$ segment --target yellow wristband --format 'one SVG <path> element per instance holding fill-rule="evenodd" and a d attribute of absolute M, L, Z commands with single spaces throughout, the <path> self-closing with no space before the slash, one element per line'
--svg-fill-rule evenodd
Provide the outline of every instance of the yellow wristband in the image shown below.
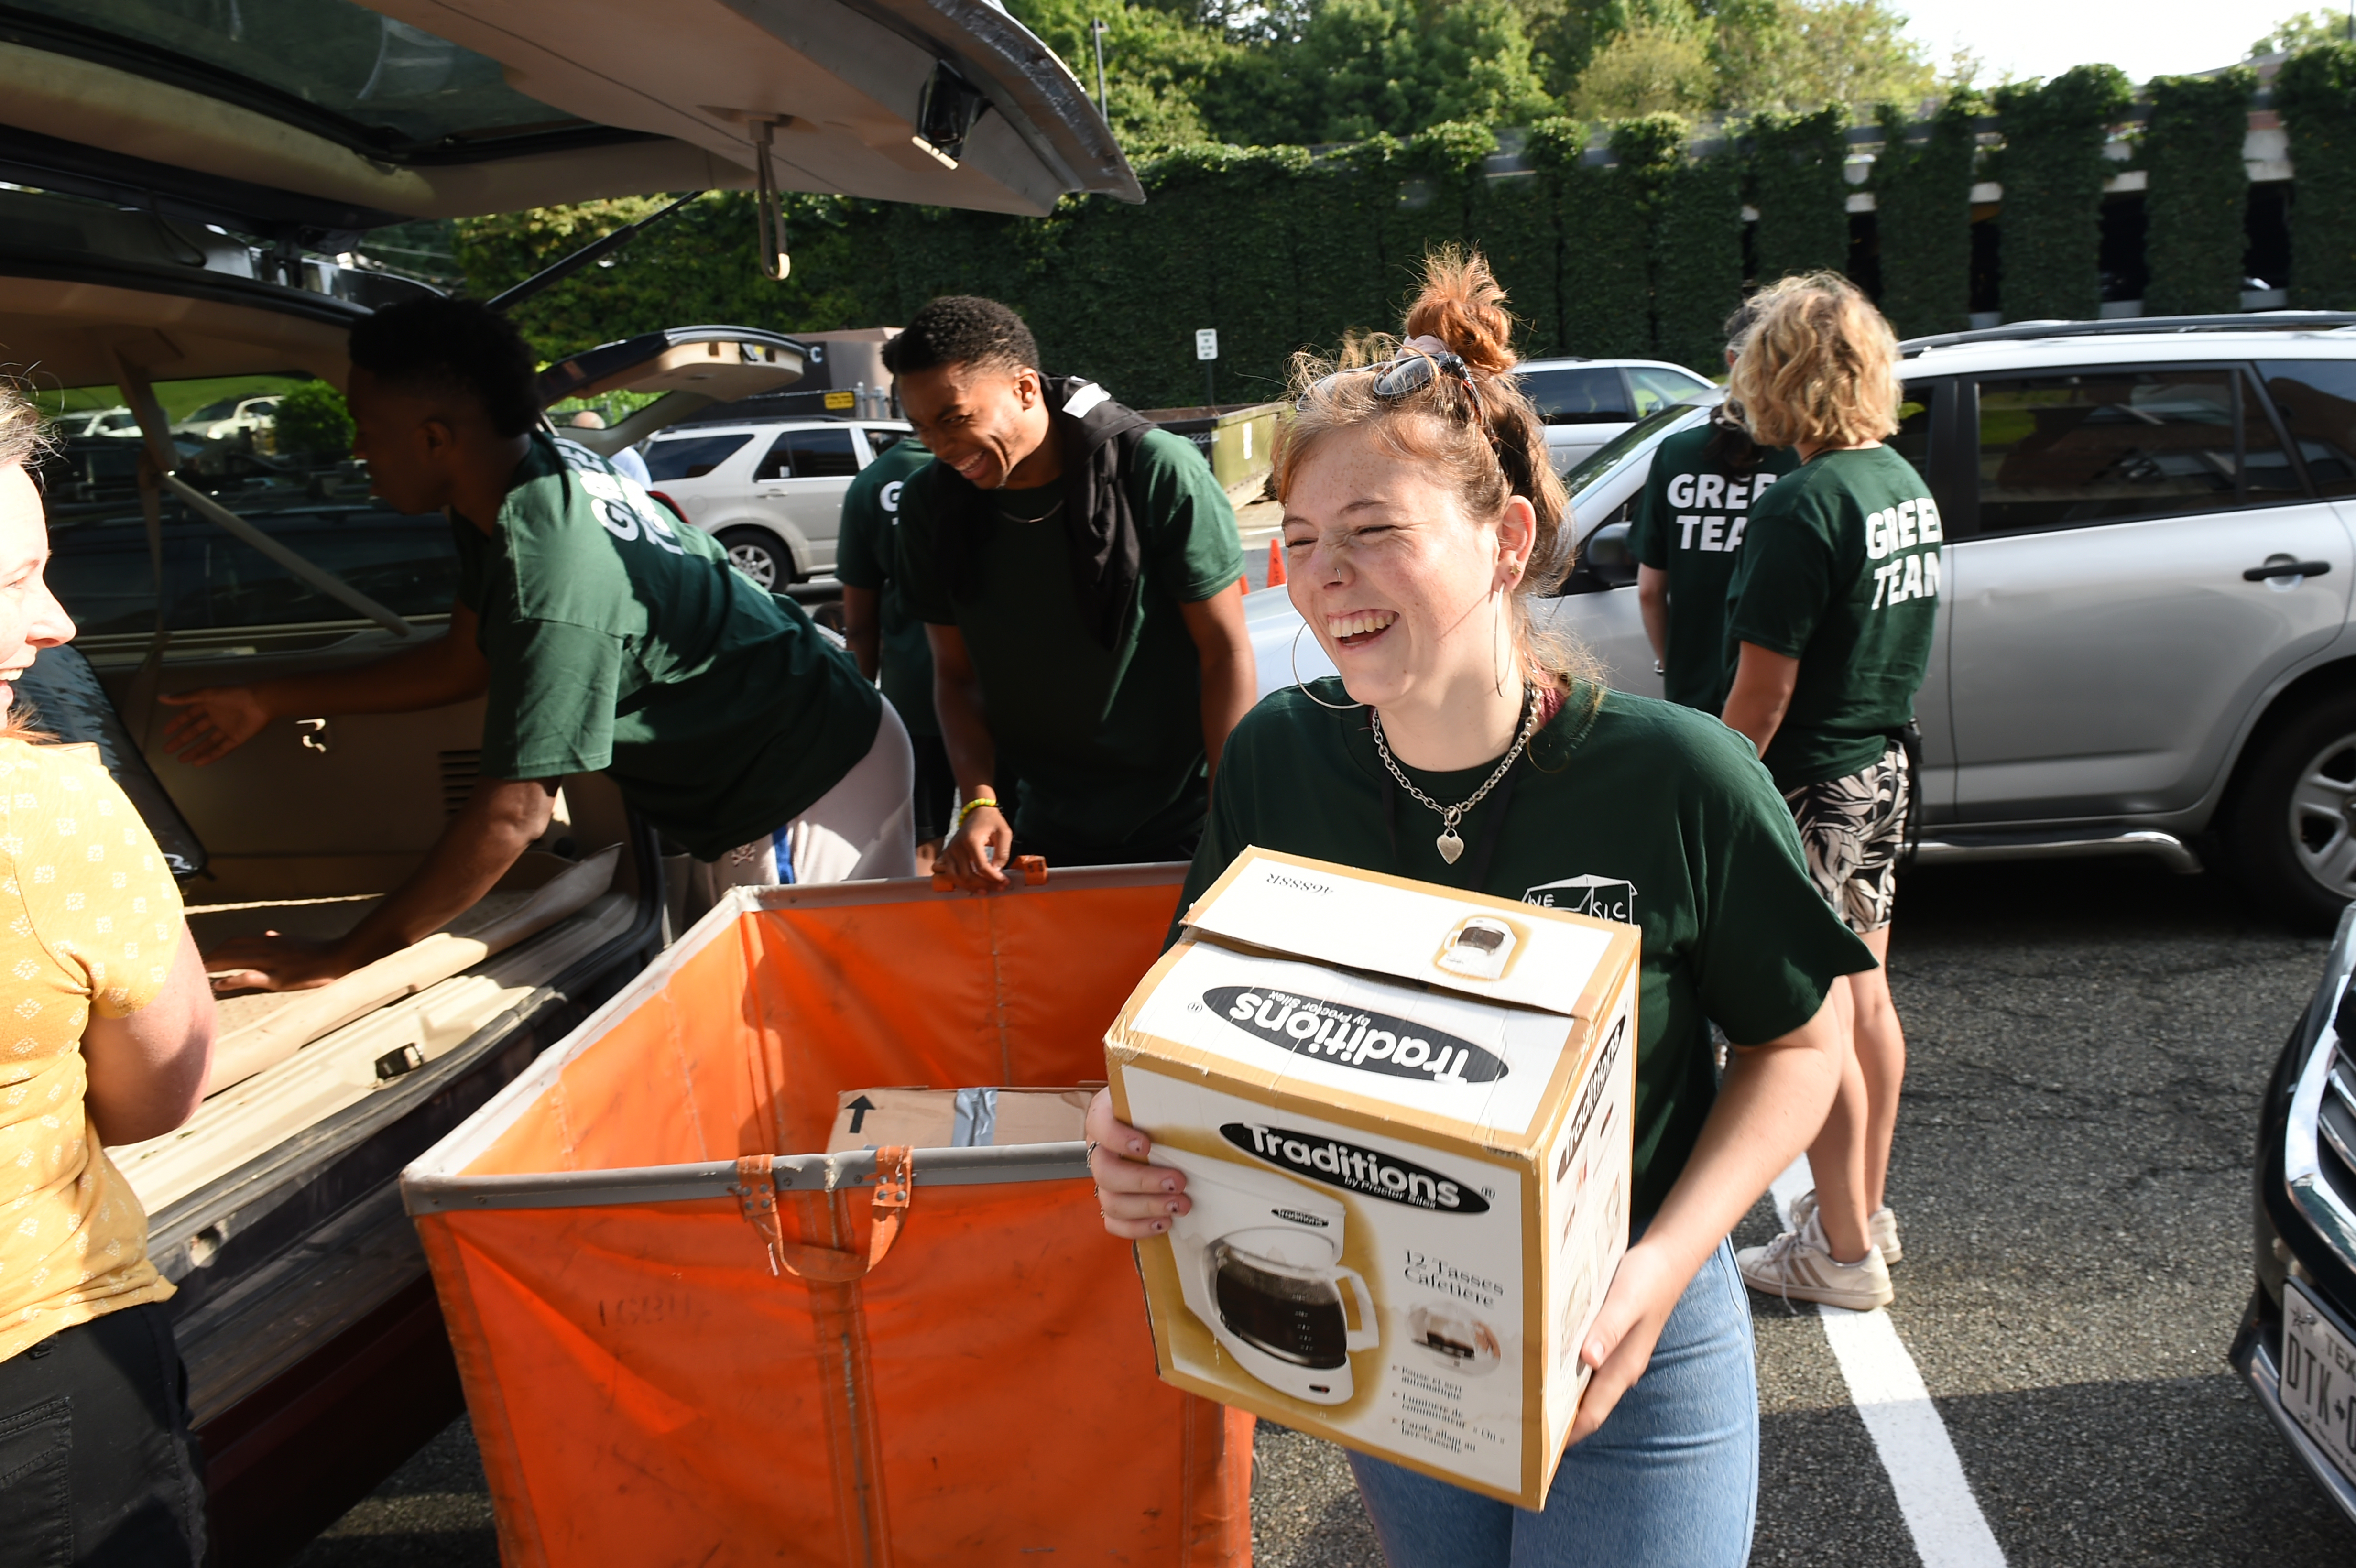
<path fill-rule="evenodd" d="M 963 804 L 959 811 L 956 826 L 958 829 L 961 830 L 971 813 L 984 807 L 997 808 L 999 803 L 995 797 L 979 797 Z"/>

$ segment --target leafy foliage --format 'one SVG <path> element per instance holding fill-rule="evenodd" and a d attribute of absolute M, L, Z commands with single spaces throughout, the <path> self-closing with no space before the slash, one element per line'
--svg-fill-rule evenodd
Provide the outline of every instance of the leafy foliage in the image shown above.
<path fill-rule="evenodd" d="M 1763 114 L 1751 123 L 1751 199 L 1760 213 L 1754 238 L 1756 273 L 1761 282 L 1817 271 L 1842 271 L 1847 263 L 1848 236 L 1845 178 L 1847 112 L 1834 104 L 1808 115 Z"/>
<path fill-rule="evenodd" d="M 1885 106 L 1879 116 L 1885 142 L 1873 171 L 1882 288 L 1879 307 L 1902 337 L 1964 329 L 1969 325 L 1971 238 L 1970 191 L 1975 177 L 1976 143 L 1983 105 L 1974 94 L 1956 93 L 1926 122 L 1917 124 L 1895 106 Z M 1907 139 L 1915 128 L 1928 132 L 1919 142 Z"/>
<path fill-rule="evenodd" d="M 2004 197 L 2000 296 L 2008 319 L 2091 318 L 2100 314 L 2100 208 L 2102 188 L 2110 170 L 2102 152 L 2112 124 L 2123 115 L 2134 99 L 2127 79 L 2114 66 L 2078 66 L 2044 84 L 2015 84 L 1997 88 L 1992 97 L 2004 120 L 2005 147 L 1998 163 Z"/>
<path fill-rule="evenodd" d="M 2243 66 L 2206 78 L 2158 78 L 2150 82 L 2152 107 L 2142 158 L 2148 174 L 2147 256 L 2150 280 L 2144 301 L 2147 314 L 2165 315 L 2231 312 L 2239 308 L 2246 237 L 2247 175 L 2243 151 L 2256 73 Z"/>
<path fill-rule="evenodd" d="M 2356 44 L 2335 41 L 2298 54 L 2284 64 L 2274 83 L 2274 101 L 2285 123 L 2291 157 L 2298 176 L 2291 224 L 2292 261 L 2291 304 L 2301 307 L 2346 308 L 2356 304 Z"/>
<path fill-rule="evenodd" d="M 1936 74 L 1917 43 L 1906 36 L 1906 17 L 1881 0 L 1719 0 L 1713 49 L 1719 105 L 1735 110 L 1798 112 L 1831 104 L 1918 103 L 1933 92 Z"/>
<path fill-rule="evenodd" d="M 1740 302 L 1743 285 L 1741 162 L 1730 154 L 1701 159 L 1680 159 L 1663 171 L 1658 183 L 1653 230 L 1652 283 L 1656 355 L 1715 375 L 1723 358 L 1725 321 Z"/>
<path fill-rule="evenodd" d="M 1312 12 L 1299 39 L 1251 47 L 1205 97 L 1205 112 L 1215 133 L 1231 142 L 1260 145 L 1346 142 L 1379 133 L 1406 138 L 1444 123 L 1525 123 L 1546 115 L 1551 108 L 1519 16 L 1505 0 L 1461 0 L 1442 5 L 1418 0 L 1325 0 Z"/>
<path fill-rule="evenodd" d="M 1246 49 L 1215 31 L 1157 5 L 1089 0 L 1015 0 L 1012 13 L 1067 62 L 1093 99 L 1095 92 L 1095 42 L 1089 24 L 1099 17 L 1108 24 L 1104 44 L 1107 116 L 1118 140 L 1133 156 L 1213 140 L 1201 108 L 1202 100 L 1245 60 Z"/>
<path fill-rule="evenodd" d="M 2248 51 L 2252 58 L 2276 54 L 2293 54 L 2336 42 L 2356 42 L 2356 28 L 2352 28 L 2348 12 L 2335 7 L 2300 11 L 2285 17 L 2266 35 L 2254 41 Z"/>
<path fill-rule="evenodd" d="M 275 414 L 273 433 L 277 451 L 284 456 L 305 455 L 320 459 L 339 459 L 350 455 L 356 429 L 342 394 L 327 382 L 313 380 L 295 385 L 280 397 Z"/>
<path fill-rule="evenodd" d="M 1711 107 L 1719 93 L 1708 34 L 1689 13 L 1683 18 L 1641 18 L 1609 39 L 1594 55 L 1578 80 L 1571 100 L 1575 112 L 1589 119 L 1616 119 L 1665 112 L 1696 116 Z"/>

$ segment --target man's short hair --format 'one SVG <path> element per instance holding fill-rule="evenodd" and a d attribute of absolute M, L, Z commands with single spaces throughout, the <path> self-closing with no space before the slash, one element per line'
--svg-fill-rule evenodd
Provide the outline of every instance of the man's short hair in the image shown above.
<path fill-rule="evenodd" d="M 884 345 L 882 353 L 885 368 L 896 376 L 953 365 L 1040 369 L 1036 341 L 1021 316 L 1002 303 L 979 296 L 956 295 L 935 298 L 919 310 L 901 333 Z"/>
<path fill-rule="evenodd" d="M 393 390 L 422 396 L 470 395 L 479 402 L 496 432 L 502 436 L 523 435 L 538 423 L 541 414 L 535 357 L 511 321 L 478 302 L 444 298 L 413 300 L 385 309 L 354 325 L 349 336 L 349 360 Z"/>

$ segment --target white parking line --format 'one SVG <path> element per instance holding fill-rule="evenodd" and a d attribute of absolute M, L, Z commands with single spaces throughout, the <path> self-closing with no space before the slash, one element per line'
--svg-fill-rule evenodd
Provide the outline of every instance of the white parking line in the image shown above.
<path fill-rule="evenodd" d="M 2006 1568 L 2003 1554 L 1979 1508 L 1948 1433 L 1887 1312 L 1859 1313 L 1820 1305 L 1818 1309 L 1830 1347 L 1889 1477 L 1918 1555 L 1925 1568 Z M 1779 1176 L 1770 1189 L 1780 1221 L 1788 1225 L 1792 1201 L 1814 1185 L 1804 1156 Z"/>

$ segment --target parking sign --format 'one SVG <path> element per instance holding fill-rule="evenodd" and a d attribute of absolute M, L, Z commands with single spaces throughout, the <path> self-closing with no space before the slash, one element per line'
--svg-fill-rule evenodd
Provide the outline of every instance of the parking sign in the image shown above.
<path fill-rule="evenodd" d="M 1194 336 L 1197 360 L 1211 361 L 1218 358 L 1218 336 L 1215 328 L 1198 329 Z"/>

